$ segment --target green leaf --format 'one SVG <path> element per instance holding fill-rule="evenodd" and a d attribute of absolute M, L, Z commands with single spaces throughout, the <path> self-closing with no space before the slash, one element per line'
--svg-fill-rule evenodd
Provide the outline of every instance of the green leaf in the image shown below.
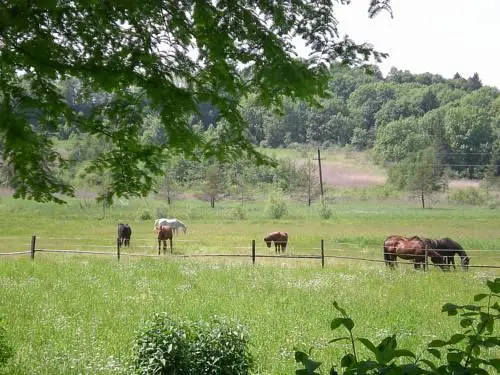
<path fill-rule="evenodd" d="M 481 309 L 481 307 L 476 305 L 464 305 L 463 308 L 470 311 L 480 311 Z"/>
<path fill-rule="evenodd" d="M 349 340 L 351 338 L 349 337 L 343 337 L 339 338 L 336 338 L 329 341 L 329 343 L 333 343 L 339 341 L 345 340 Z"/>
<path fill-rule="evenodd" d="M 500 358 L 496 358 L 489 360 L 489 363 L 498 371 L 500 371 Z"/>
<path fill-rule="evenodd" d="M 339 326 L 343 324 L 343 319 L 345 318 L 336 318 L 332 320 L 331 325 L 331 329 L 334 330 L 339 327 Z"/>
<path fill-rule="evenodd" d="M 342 323 L 350 332 L 353 329 L 354 325 L 354 321 L 352 319 L 348 318 L 344 318 Z"/>
<path fill-rule="evenodd" d="M 428 348 L 427 351 L 437 358 L 441 358 L 441 354 L 439 350 L 431 348 Z"/>
<path fill-rule="evenodd" d="M 412 352 L 408 350 L 404 349 L 399 349 L 394 351 L 394 357 L 407 357 L 416 358 L 416 355 Z"/>
<path fill-rule="evenodd" d="M 492 334 L 494 329 L 494 320 L 492 316 L 487 322 L 486 325 L 486 329 L 489 334 Z"/>
<path fill-rule="evenodd" d="M 462 334 L 454 334 L 450 339 L 448 342 L 448 344 L 452 344 L 452 345 L 456 344 L 464 339 L 466 336 Z"/>
<path fill-rule="evenodd" d="M 377 354 L 378 350 L 373 343 L 369 340 L 365 338 L 357 338 L 357 340 L 361 342 L 365 347 L 375 354 Z"/>
<path fill-rule="evenodd" d="M 487 285 L 491 292 L 496 293 L 500 293 L 500 278 L 496 278 L 494 281 L 490 281 L 490 280 L 487 281 Z"/>
<path fill-rule="evenodd" d="M 306 361 L 309 359 L 309 355 L 307 353 L 300 351 L 295 351 L 295 361 L 298 362 L 299 362 L 305 365 Z"/>
<path fill-rule="evenodd" d="M 461 362 L 463 359 L 465 354 L 462 352 L 450 352 L 448 353 L 447 354 L 447 359 L 448 363 L 461 363 Z"/>
<path fill-rule="evenodd" d="M 350 354 L 346 354 L 341 360 L 341 366 L 344 367 L 348 368 L 352 366 L 355 362 L 355 358 L 353 354 L 349 353 Z"/>
<path fill-rule="evenodd" d="M 340 307 L 336 301 L 334 301 L 333 304 L 334 308 L 338 311 L 345 317 L 347 316 L 346 311 Z"/>
<path fill-rule="evenodd" d="M 310 374 L 315 372 L 314 371 L 318 368 L 319 368 L 322 362 L 318 362 L 310 359 L 308 359 L 305 364 L 306 369 Z"/>
<path fill-rule="evenodd" d="M 472 319 L 466 318 L 464 320 L 463 318 L 460 322 L 461 327 L 465 328 L 470 326 L 472 325 L 474 321 Z"/>
<path fill-rule="evenodd" d="M 457 315 L 458 311 L 458 306 L 454 304 L 448 303 L 446 303 L 442 308 L 442 312 L 447 312 L 449 316 Z"/>
<path fill-rule="evenodd" d="M 484 294 L 484 293 L 482 294 L 476 294 L 474 297 L 474 301 L 480 301 L 489 296 L 487 295 L 489 294 Z"/>
<path fill-rule="evenodd" d="M 448 344 L 446 343 L 448 342 L 441 340 L 437 339 L 439 340 L 434 340 L 429 343 L 428 346 L 429 348 L 438 347 L 442 347 Z"/>
<path fill-rule="evenodd" d="M 434 371 L 436 371 L 437 367 L 436 366 L 433 362 L 426 359 L 421 359 L 421 362 L 425 364 Z"/>

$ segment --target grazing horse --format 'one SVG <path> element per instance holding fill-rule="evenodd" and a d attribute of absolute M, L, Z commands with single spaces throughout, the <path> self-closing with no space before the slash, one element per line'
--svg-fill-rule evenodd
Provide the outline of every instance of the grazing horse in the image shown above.
<path fill-rule="evenodd" d="M 417 236 L 409 238 L 397 235 L 393 235 L 387 237 L 384 241 L 384 259 L 386 264 L 392 268 L 396 265 L 397 257 L 413 261 L 415 269 L 420 269 L 421 265 L 425 271 L 426 266 L 425 261 L 425 257 L 426 255 L 431 258 L 432 262 L 437 265 L 443 270 L 449 268 L 445 262 L 444 258 L 441 254 L 434 250 L 429 248 L 428 244 L 423 240 Z"/>
<path fill-rule="evenodd" d="M 153 230 L 157 231 L 160 226 L 165 225 L 166 225 L 172 228 L 173 232 L 178 235 L 178 230 L 180 227 L 183 231 L 185 235 L 187 231 L 187 226 L 182 222 L 176 218 L 170 219 L 165 218 L 161 218 L 156 220 L 155 221 Z"/>
<path fill-rule="evenodd" d="M 288 240 L 288 233 L 284 232 L 272 232 L 267 235 L 264 239 L 268 248 L 272 247 L 271 246 L 271 244 L 274 240 L 275 249 L 275 253 L 285 252 Z"/>
<path fill-rule="evenodd" d="M 456 255 L 460 256 L 462 269 L 466 272 L 468 270 L 470 259 L 465 251 L 461 245 L 453 240 L 447 237 L 435 240 L 431 239 L 424 239 L 430 248 L 435 250 L 443 256 L 446 264 L 456 270 L 454 258 Z"/>
<path fill-rule="evenodd" d="M 119 225 L 118 223 L 118 243 L 120 247 L 122 246 L 129 247 L 130 245 L 130 240 L 132 232 L 131 228 L 128 224 L 124 224 L 120 223 Z"/>
<path fill-rule="evenodd" d="M 161 225 L 163 226 L 160 226 L 157 233 L 158 243 L 158 255 L 160 255 L 161 244 L 163 241 L 163 251 L 164 255 L 165 255 L 167 248 L 167 239 L 169 240 L 170 244 L 171 254 L 173 251 L 173 243 L 172 245 L 173 232 L 171 227 L 165 225 Z"/>

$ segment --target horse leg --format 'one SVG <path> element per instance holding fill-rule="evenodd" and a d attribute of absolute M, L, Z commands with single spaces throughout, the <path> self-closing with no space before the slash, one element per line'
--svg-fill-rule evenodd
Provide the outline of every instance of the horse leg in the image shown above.
<path fill-rule="evenodd" d="M 456 268 L 454 260 L 454 256 L 450 256 L 446 257 L 447 259 L 447 263 L 451 269 L 452 266 L 453 270 L 456 270 Z"/>
<path fill-rule="evenodd" d="M 171 253 L 173 253 L 173 241 L 171 237 L 169 240 L 170 241 L 170 245 Z"/>
<path fill-rule="evenodd" d="M 158 255 L 160 255 L 161 244 L 161 240 L 159 238 L 158 240 Z"/>

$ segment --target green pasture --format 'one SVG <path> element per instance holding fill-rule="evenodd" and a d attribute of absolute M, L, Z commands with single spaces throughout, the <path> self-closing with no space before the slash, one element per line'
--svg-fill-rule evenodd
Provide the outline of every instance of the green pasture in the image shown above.
<path fill-rule="evenodd" d="M 293 374 L 296 367 L 293 354 L 295 348 L 307 351 L 312 347 L 314 356 L 327 364 L 340 359 L 348 348 L 342 344 L 327 344 L 334 337 L 328 323 L 337 315 L 331 304 L 336 301 L 352 315 L 357 335 L 377 341 L 395 332 L 401 346 L 426 356 L 425 347 L 432 339 L 446 339 L 460 330 L 458 319 L 441 314 L 441 306 L 447 302 L 462 304 L 473 303 L 473 294 L 486 291 L 485 281 L 500 276 L 498 269 L 473 268 L 468 272 L 442 272 L 433 267 L 426 273 L 414 271 L 409 265 L 402 265 L 395 271 L 387 270 L 382 263 L 328 257 L 323 270 L 318 259 L 259 258 L 254 266 L 249 256 L 252 238 L 257 242 L 257 255 L 272 255 L 274 250 L 265 248 L 262 238 L 268 231 L 283 230 L 290 234 L 289 255 L 319 255 L 320 240 L 325 240 L 325 255 L 382 259 L 382 241 L 388 234 L 419 235 L 430 237 L 450 236 L 461 243 L 471 256 L 471 265 L 500 265 L 499 211 L 486 208 L 446 206 L 423 210 L 410 202 L 381 202 L 357 201 L 331 203 L 332 217 L 327 220 L 321 218 L 318 205 L 310 207 L 288 201 L 288 214 L 280 220 L 270 220 L 265 213 L 265 202 L 240 202 L 218 201 L 214 210 L 208 203 L 194 200 L 178 200 L 170 207 L 156 199 L 121 200 L 106 209 L 90 200 L 72 199 L 65 206 L 48 205 L 2 197 L 0 201 L 0 253 L 29 250 L 31 235 L 37 235 L 37 248 L 104 252 L 110 255 L 73 254 L 37 252 L 33 262 L 28 255 L 0 256 L 0 316 L 5 320 L 9 339 L 16 352 L 5 370 L 9 374 L 123 374 L 129 371 L 133 340 L 142 323 L 155 313 L 163 311 L 190 319 L 202 319 L 214 315 L 227 316 L 244 324 L 249 330 L 257 374 Z M 247 258 L 213 257 L 183 258 L 171 255 L 156 257 L 156 242 L 151 228 L 158 212 L 184 220 L 189 231 L 174 238 L 174 255 L 209 254 L 248 254 Z M 116 224 L 127 221 L 133 228 L 131 249 L 125 249 L 119 263 L 116 258 Z M 129 254 L 152 255 L 146 258 Z M 153 218 L 144 220 L 148 213 Z"/>

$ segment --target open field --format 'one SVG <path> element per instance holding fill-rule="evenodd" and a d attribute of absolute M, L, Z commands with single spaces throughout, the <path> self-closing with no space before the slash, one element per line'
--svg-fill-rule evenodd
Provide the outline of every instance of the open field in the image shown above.
<path fill-rule="evenodd" d="M 144 213 L 168 212 L 168 216 L 181 218 L 188 226 L 188 233 L 174 238 L 175 254 L 249 254 L 251 239 L 257 240 L 257 254 L 271 255 L 274 251 L 265 247 L 261 237 L 270 230 L 286 230 L 290 236 L 288 254 L 297 255 L 319 254 L 320 239 L 325 240 L 325 254 L 382 259 L 381 243 L 388 234 L 418 234 L 430 237 L 450 236 L 462 244 L 471 256 L 471 264 L 500 265 L 499 216 L 495 209 L 452 206 L 423 210 L 404 202 L 395 203 L 355 202 L 332 204 L 333 216 L 327 220 L 321 219 L 318 206 L 308 207 L 289 203 L 289 214 L 280 221 L 265 218 L 265 202 L 248 202 L 244 204 L 245 219 L 236 219 L 235 214 L 239 202 L 221 202 L 212 210 L 208 203 L 191 200 L 177 201 L 170 207 L 153 199 L 121 201 L 107 210 L 92 202 L 74 199 L 64 206 L 46 205 L 2 197 L 0 204 L 3 214 L 0 218 L 0 252 L 28 250 L 32 233 L 37 235 L 37 248 L 101 251 L 110 255 L 54 254 L 37 252 L 34 262 L 26 255 L 0 257 L 0 282 L 2 286 L 0 316 L 4 317 L 16 354 L 6 370 L 10 374 L 102 374 L 125 373 L 130 364 L 134 336 L 141 324 L 156 312 L 164 311 L 187 318 L 198 319 L 216 315 L 224 315 L 240 321 L 248 328 L 257 365 L 256 373 L 265 374 L 292 374 L 295 368 L 293 348 L 308 350 L 313 345 L 315 357 L 326 362 L 338 361 L 345 352 L 346 346 L 326 344 L 333 336 L 328 327 L 330 320 L 337 316 L 332 307 L 334 299 L 351 314 L 356 324 L 355 334 L 377 341 L 394 332 L 401 346 L 421 353 L 433 338 L 447 338 L 459 330 L 458 320 L 439 312 L 445 302 L 472 303 L 473 294 L 485 291 L 484 282 L 500 275 L 499 269 L 472 268 L 469 272 L 444 273 L 432 267 L 427 273 L 413 271 L 409 265 L 402 265 L 394 272 L 388 271 L 382 263 L 328 258 L 324 270 L 319 260 L 259 258 L 253 267 L 250 258 L 223 258 L 135 257 L 124 255 L 118 263 L 115 254 L 116 223 L 127 222 L 133 227 L 131 252 L 155 256 L 156 244 L 152 232 L 153 220 L 140 220 Z"/>

